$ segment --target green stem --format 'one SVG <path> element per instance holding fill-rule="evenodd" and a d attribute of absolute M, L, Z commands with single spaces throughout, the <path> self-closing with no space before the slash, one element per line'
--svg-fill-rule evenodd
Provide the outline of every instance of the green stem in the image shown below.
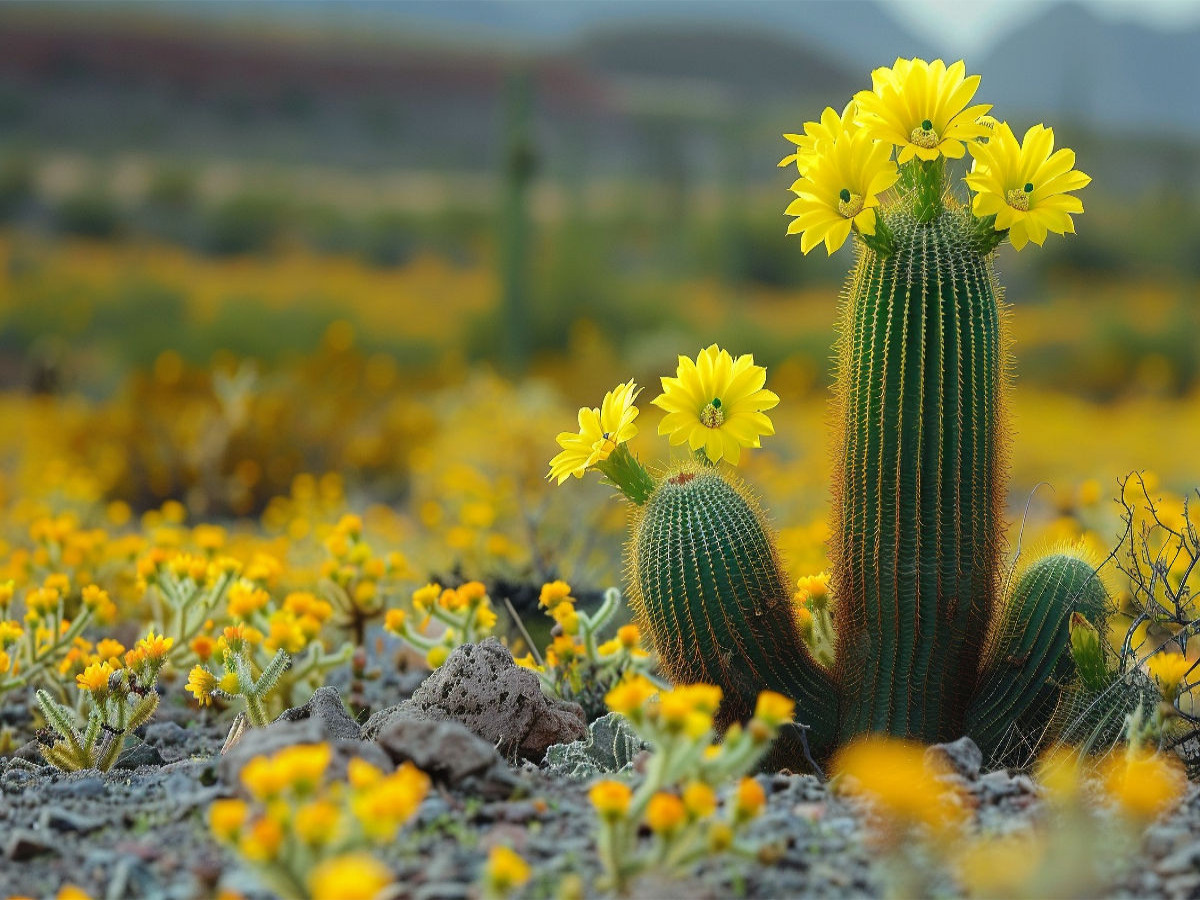
<path fill-rule="evenodd" d="M 268 716 L 264 705 L 259 697 L 252 694 L 245 694 L 246 707 L 247 717 L 253 727 L 265 727 L 268 723 Z"/>

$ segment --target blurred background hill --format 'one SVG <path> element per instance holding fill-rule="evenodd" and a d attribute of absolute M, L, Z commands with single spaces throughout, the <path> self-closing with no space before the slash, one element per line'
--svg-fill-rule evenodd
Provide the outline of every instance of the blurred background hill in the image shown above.
<path fill-rule="evenodd" d="M 980 4 L 1010 17 L 992 29 L 938 33 L 931 3 L 490 0 L 278 3 L 0 3 L 0 387 L 11 397 L 46 396 L 74 410 L 78 458 L 99 472 L 86 444 L 100 411 L 126 429 L 107 435 L 112 456 L 146 456 L 132 469 L 108 461 L 96 491 L 146 506 L 177 496 L 205 509 L 260 510 L 299 473 L 335 469 L 381 496 L 405 496 L 411 441 L 422 428 L 410 413 L 422 391 L 456 389 L 492 369 L 546 390 L 567 413 L 630 374 L 651 386 L 679 354 L 717 341 L 769 364 L 793 401 L 813 411 L 779 453 L 819 458 L 837 295 L 852 253 L 804 255 L 785 233 L 790 171 L 776 167 L 790 133 L 870 84 L 870 69 L 904 55 L 961 57 L 984 78 L 979 96 L 1019 130 L 1044 120 L 1092 176 L 1077 234 L 1019 255 L 1004 247 L 998 262 L 1012 304 L 1021 393 L 1037 412 L 1084 433 L 1122 432 L 1083 462 L 1069 458 L 1070 431 L 1015 456 L 1014 499 L 1045 477 L 1111 480 L 1131 468 L 1152 465 L 1181 487 L 1200 479 L 1184 448 L 1200 441 L 1194 410 L 1200 373 L 1200 118 L 1190 73 L 1200 52 L 1197 18 L 1145 22 L 1097 3 Z M 184 385 L 232 430 L 202 464 L 188 457 L 196 428 L 172 420 Z M 356 397 L 330 396 L 327 423 L 290 430 L 283 408 L 332 385 Z M 229 416 L 252 381 L 277 430 L 254 438 Z M 234 475 L 251 481 L 218 502 L 195 492 Z M 163 416 L 153 441 L 135 427 L 139 407 Z M 554 451 L 550 432 L 536 437 L 538 466 Z M 359 368 L 340 370 L 339 353 L 354 353 Z M 1170 417 L 1170 440 L 1150 431 Z M 804 502 L 819 513 L 824 488 Z"/>

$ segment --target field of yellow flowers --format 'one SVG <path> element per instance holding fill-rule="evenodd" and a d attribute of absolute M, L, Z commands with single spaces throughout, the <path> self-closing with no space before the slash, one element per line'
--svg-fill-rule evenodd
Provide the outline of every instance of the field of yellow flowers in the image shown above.
<path fill-rule="evenodd" d="M 652 331 L 634 336 L 585 319 L 569 324 L 564 345 L 506 371 L 502 353 L 468 351 L 503 295 L 491 268 L 423 255 L 396 269 L 286 247 L 276 255 L 205 258 L 176 247 L 7 236 L 0 237 L 0 366 L 0 679 L 0 894 L 16 897 L 572 898 L 594 896 L 1089 896 L 1127 892 L 1189 897 L 1200 889 L 1200 804 L 1194 684 L 1199 482 L 1200 386 L 1187 336 L 1199 330 L 1184 288 L 1045 278 L 1042 297 L 1003 308 L 1007 333 L 997 346 L 1021 360 L 997 405 L 1009 423 L 988 474 L 1011 472 L 1003 506 L 1004 583 L 1044 550 L 1068 548 L 1103 580 L 1102 628 L 1075 610 L 1046 682 L 1074 748 L 1019 732 L 1030 752 L 1006 770 L 968 738 L 929 747 L 879 734 L 814 753 L 794 699 L 746 678 L 733 616 L 691 620 L 690 593 L 759 587 L 728 573 L 780 555 L 787 574 L 786 622 L 824 673 L 838 644 L 834 497 L 843 489 L 827 359 L 840 309 L 831 290 L 750 288 L 735 308 L 724 285 L 699 279 L 636 286 L 630 308 L 653 296 L 663 305 Z M 875 196 L 961 139 L 987 164 L 970 174 L 989 254 L 1005 236 L 1018 248 L 1047 234 L 1036 215 L 1000 226 L 996 217 L 1038 211 L 1033 182 L 998 194 L 987 174 L 1023 152 L 1007 123 L 983 124 L 984 107 L 940 136 L 931 117 L 884 143 L 847 108 L 792 136 L 799 175 L 792 207 L 804 249 L 841 246 L 853 230 L 873 254 L 895 252 Z M 770 509 L 779 540 L 755 556 L 702 538 L 709 511 L 655 533 L 709 579 L 693 592 L 676 557 L 641 559 L 627 526 L 653 491 L 711 478 L 723 459 Z M 1133 711 L 1087 731 L 1090 681 L 1107 684 L 1117 657 Z M 639 578 L 648 564 L 671 587 L 675 633 L 655 636 Z M 869 110 L 913 72 L 963 79 L 958 67 L 903 60 L 859 102 Z M 834 153 L 865 170 L 862 190 L 821 193 Z M 720 685 L 679 676 L 707 644 L 723 640 Z M 744 530 L 759 528 L 759 508 L 735 485 Z M 1061 234 L 1071 199 L 1045 219 Z"/>

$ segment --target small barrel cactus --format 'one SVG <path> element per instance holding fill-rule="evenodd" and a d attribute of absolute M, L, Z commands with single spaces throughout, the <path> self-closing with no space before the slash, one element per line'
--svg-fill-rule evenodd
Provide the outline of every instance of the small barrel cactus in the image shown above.
<path fill-rule="evenodd" d="M 831 108 L 792 139 L 797 151 L 780 163 L 799 169 L 789 212 L 805 253 L 823 243 L 831 254 L 855 233 L 858 258 L 845 290 L 834 403 L 837 426 L 832 539 L 835 663 L 822 667 L 810 652 L 764 515 L 747 489 L 718 466 L 774 432 L 766 412 L 778 402 L 752 358 L 709 348 L 694 361 L 681 356 L 676 377 L 663 379 L 661 432 L 694 451 L 697 459 L 652 478 L 627 449 L 634 391 L 622 385 L 622 401 L 580 414 L 581 434 L 564 436 L 551 472 L 561 480 L 597 467 L 637 505 L 628 557 L 629 596 L 667 675 L 677 682 L 708 681 L 725 689 L 724 723 L 745 719 L 757 691 L 769 688 L 793 698 L 817 760 L 863 732 L 884 732 L 930 742 L 969 733 L 995 761 L 1026 753 L 1050 734 L 1062 696 L 1080 690 L 1070 643 L 1070 616 L 1080 615 L 1101 633 L 1108 599 L 1092 565 L 1076 552 L 1059 553 L 1033 563 L 1009 586 L 1003 582 L 1003 517 L 1008 375 L 1004 309 L 992 262 L 1005 238 L 1017 249 L 1072 230 L 1071 214 L 1083 211 L 1072 191 L 1088 184 L 1069 150 L 1053 151 L 1053 133 L 1039 125 L 1019 140 L 982 105 L 969 105 L 980 82 L 959 63 L 900 60 L 873 73 L 873 89 L 859 93 L 840 115 Z M 959 200 L 947 175 L 947 161 L 973 155 L 969 201 Z M 775 754 L 778 764 L 803 765 L 799 744 Z"/>

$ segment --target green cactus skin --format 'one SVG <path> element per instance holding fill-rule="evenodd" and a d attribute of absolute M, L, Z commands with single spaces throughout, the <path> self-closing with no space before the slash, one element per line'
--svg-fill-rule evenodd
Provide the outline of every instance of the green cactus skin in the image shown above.
<path fill-rule="evenodd" d="M 809 742 L 819 756 L 830 748 L 836 732 L 837 698 L 830 675 L 813 660 L 801 638 L 792 605 L 790 584 L 781 568 L 774 542 L 756 501 L 745 487 L 712 468 L 689 462 L 662 478 L 656 491 L 638 513 L 628 551 L 630 599 L 642 628 L 651 636 L 664 672 L 676 683 L 706 682 L 721 685 L 726 695 L 717 721 L 721 727 L 750 718 L 758 692 L 769 688 L 794 699 L 804 712 L 799 721 L 810 727 Z"/>
<path fill-rule="evenodd" d="M 1001 544 L 1003 422 L 1002 397 L 1006 379 L 1001 317 L 990 257 L 973 249 L 973 220 L 965 211 L 950 209 L 926 225 L 912 211 L 889 217 L 895 252 L 887 257 L 863 247 L 847 290 L 838 368 L 837 409 L 842 431 L 834 490 L 833 562 L 838 680 L 845 690 L 842 740 L 866 731 L 882 731 L 928 741 L 962 733 L 964 711 L 973 686 L 996 591 Z"/>
<path fill-rule="evenodd" d="M 1068 649 L 1068 623 L 1072 611 L 1079 611 L 1103 632 L 1108 595 L 1092 564 L 1076 556 L 1055 553 L 1036 562 L 1017 579 L 1010 598 L 1000 613 L 986 653 L 980 681 L 967 713 L 967 732 L 975 739 L 988 759 L 1019 764 L 1029 761 L 1040 731 L 1048 727 L 1062 694 L 1076 671 Z"/>

